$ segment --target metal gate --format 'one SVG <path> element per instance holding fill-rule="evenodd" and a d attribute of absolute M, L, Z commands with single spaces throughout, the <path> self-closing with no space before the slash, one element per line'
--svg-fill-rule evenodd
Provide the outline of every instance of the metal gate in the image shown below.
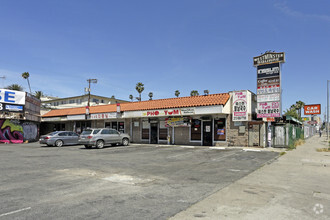
<path fill-rule="evenodd" d="M 249 146 L 260 146 L 260 125 L 258 124 L 250 124 L 249 127 Z"/>
<path fill-rule="evenodd" d="M 275 126 L 274 141 L 274 147 L 284 147 L 286 145 L 285 143 L 285 139 L 286 135 L 285 137 L 286 132 L 285 131 L 285 127 L 283 126 Z"/>

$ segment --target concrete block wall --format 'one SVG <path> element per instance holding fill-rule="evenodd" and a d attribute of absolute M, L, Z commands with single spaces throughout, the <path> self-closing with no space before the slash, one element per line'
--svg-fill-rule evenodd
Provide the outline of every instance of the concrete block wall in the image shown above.
<path fill-rule="evenodd" d="M 229 115 L 227 118 L 227 145 L 230 146 L 234 146 L 247 147 L 248 145 L 248 122 L 242 122 L 242 126 L 245 126 L 245 132 L 243 133 L 239 133 L 239 126 L 234 126 L 234 122 L 232 120 L 232 115 Z"/>

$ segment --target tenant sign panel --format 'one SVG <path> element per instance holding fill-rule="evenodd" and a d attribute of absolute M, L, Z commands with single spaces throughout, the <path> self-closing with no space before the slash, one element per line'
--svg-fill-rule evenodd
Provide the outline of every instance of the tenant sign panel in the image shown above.
<path fill-rule="evenodd" d="M 304 108 L 304 114 L 307 115 L 312 115 L 321 114 L 321 104 L 315 104 L 311 105 L 305 105 Z"/>
<path fill-rule="evenodd" d="M 247 93 L 248 92 L 244 91 L 233 92 L 233 116 L 232 120 L 235 121 L 248 121 L 247 102 Z"/>
<path fill-rule="evenodd" d="M 4 103 L 20 105 L 25 105 L 25 92 L 18 91 L 12 90 L 0 89 L 0 103 Z"/>

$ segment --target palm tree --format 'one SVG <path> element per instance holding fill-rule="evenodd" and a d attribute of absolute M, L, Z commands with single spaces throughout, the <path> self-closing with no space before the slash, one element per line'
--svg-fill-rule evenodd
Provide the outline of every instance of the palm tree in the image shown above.
<path fill-rule="evenodd" d="M 144 84 L 142 82 L 138 82 L 136 85 L 136 90 L 139 94 L 139 101 L 141 101 L 141 94 L 144 90 Z"/>
<path fill-rule="evenodd" d="M 175 92 L 175 96 L 178 97 L 179 97 L 180 93 L 179 90 L 176 90 Z"/>
<path fill-rule="evenodd" d="M 149 95 L 149 100 L 152 100 L 153 94 L 152 92 L 149 92 L 148 97 Z"/>
<path fill-rule="evenodd" d="M 17 84 L 14 84 L 10 85 L 4 88 L 6 89 L 19 91 L 23 91 L 23 87 Z"/>
<path fill-rule="evenodd" d="M 132 94 L 131 95 L 130 93 L 129 98 L 133 103 L 133 98 L 134 98 Z"/>
<path fill-rule="evenodd" d="M 35 91 L 34 96 L 39 99 L 44 96 L 43 92 L 41 91 Z"/>
<path fill-rule="evenodd" d="M 299 101 L 296 102 L 296 107 L 298 111 L 299 116 L 301 119 L 301 110 L 305 105 L 305 103 L 299 100 Z"/>
<path fill-rule="evenodd" d="M 29 76 L 30 76 L 28 72 L 24 72 L 23 74 L 22 72 L 22 77 L 25 79 L 27 79 L 28 84 L 30 92 L 30 94 L 32 94 L 30 85 L 29 80 Z"/>
<path fill-rule="evenodd" d="M 198 96 L 199 94 L 197 90 L 192 90 L 190 94 L 190 96 Z"/>

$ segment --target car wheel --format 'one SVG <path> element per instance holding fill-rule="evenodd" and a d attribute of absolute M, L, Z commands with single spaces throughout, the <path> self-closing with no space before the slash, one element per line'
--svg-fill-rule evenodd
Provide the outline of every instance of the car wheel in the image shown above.
<path fill-rule="evenodd" d="M 129 144 L 129 139 L 127 138 L 123 138 L 122 143 L 123 146 L 128 146 Z"/>
<path fill-rule="evenodd" d="M 99 149 L 103 148 L 104 146 L 104 141 L 102 140 L 98 140 L 96 143 L 96 147 Z"/>
<path fill-rule="evenodd" d="M 89 145 L 84 145 L 86 149 L 91 149 L 93 147 Z"/>
<path fill-rule="evenodd" d="M 58 147 L 62 147 L 63 145 L 63 141 L 62 140 L 58 140 L 55 142 L 55 146 Z"/>

